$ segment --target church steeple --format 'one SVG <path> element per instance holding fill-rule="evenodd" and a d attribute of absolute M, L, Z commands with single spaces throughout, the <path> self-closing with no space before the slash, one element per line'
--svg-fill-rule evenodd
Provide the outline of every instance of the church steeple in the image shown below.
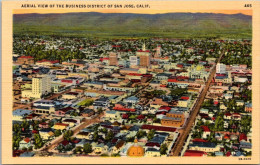
<path fill-rule="evenodd" d="M 146 49 L 145 42 L 142 47 L 142 50 L 145 51 L 146 51 Z"/>

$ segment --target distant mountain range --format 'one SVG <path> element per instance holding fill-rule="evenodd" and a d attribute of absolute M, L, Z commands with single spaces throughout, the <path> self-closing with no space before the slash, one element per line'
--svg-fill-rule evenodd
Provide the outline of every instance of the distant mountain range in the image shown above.
<path fill-rule="evenodd" d="M 186 38 L 193 37 L 197 38 L 204 37 L 233 38 L 251 38 L 252 34 L 252 16 L 241 14 L 226 14 L 204 13 L 177 13 L 155 14 L 143 14 L 121 13 L 106 13 L 88 12 L 86 13 L 73 13 L 51 14 L 13 14 L 13 20 L 14 34 L 29 34 L 52 35 L 77 36 L 88 37 L 111 37 L 115 38 L 126 37 L 158 37 L 181 38 Z"/>

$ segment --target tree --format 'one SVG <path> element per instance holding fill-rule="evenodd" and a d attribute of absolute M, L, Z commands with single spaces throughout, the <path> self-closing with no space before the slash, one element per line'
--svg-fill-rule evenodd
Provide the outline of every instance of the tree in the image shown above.
<path fill-rule="evenodd" d="M 97 111 L 98 114 L 100 114 L 104 111 L 103 110 L 102 108 L 98 108 Z"/>
<path fill-rule="evenodd" d="M 161 90 L 155 90 L 151 92 L 151 95 L 155 97 L 162 96 L 160 95 L 164 95 L 168 92 Z"/>
<path fill-rule="evenodd" d="M 132 115 L 128 118 L 132 120 L 135 119 L 136 119 L 137 116 L 136 115 Z"/>
<path fill-rule="evenodd" d="M 146 136 L 146 132 L 142 130 L 139 130 L 136 135 L 138 139 L 143 137 Z"/>
<path fill-rule="evenodd" d="M 31 145 L 29 148 L 28 146 L 28 151 L 32 151 L 33 149 L 33 147 Z"/>
<path fill-rule="evenodd" d="M 87 106 L 87 107 L 93 104 L 94 102 L 95 101 L 91 99 L 88 99 L 84 100 L 77 105 L 83 106 Z"/>
<path fill-rule="evenodd" d="M 203 125 L 203 122 L 200 118 L 197 123 L 197 126 L 199 126 Z"/>
<path fill-rule="evenodd" d="M 74 117 L 79 116 L 79 113 L 75 111 L 74 111 L 69 114 L 72 116 L 76 116 Z"/>
<path fill-rule="evenodd" d="M 93 135 L 93 139 L 96 143 L 98 140 L 98 131 L 95 131 Z"/>
<path fill-rule="evenodd" d="M 81 146 L 77 146 L 74 150 L 74 152 L 73 150 L 74 154 L 80 153 L 81 155 L 83 148 Z"/>
<path fill-rule="evenodd" d="M 132 137 L 128 137 L 126 138 L 126 142 L 134 142 L 135 137 L 134 136 Z"/>
<path fill-rule="evenodd" d="M 153 128 L 152 131 L 151 129 L 147 135 L 148 140 L 150 140 L 154 137 L 155 131 Z"/>
<path fill-rule="evenodd" d="M 43 141 L 40 135 L 38 134 L 34 134 L 35 146 L 36 149 L 38 149 L 42 147 L 43 145 Z"/>
<path fill-rule="evenodd" d="M 27 151 L 27 148 L 25 147 L 22 148 L 23 151 Z"/>
<path fill-rule="evenodd" d="M 69 141 L 71 136 L 73 135 L 73 131 L 71 130 L 67 130 L 69 131 L 64 132 L 63 136 L 64 138 L 65 139 Z"/>
<path fill-rule="evenodd" d="M 155 117 L 153 119 L 154 124 L 155 123 L 160 123 L 161 120 L 159 118 Z"/>
<path fill-rule="evenodd" d="M 17 133 L 21 130 L 21 128 L 19 124 L 14 124 L 13 126 L 13 130 L 16 134 Z"/>
<path fill-rule="evenodd" d="M 94 130 L 97 131 L 98 131 L 98 129 L 100 125 L 99 124 L 95 124 L 93 127 Z"/>
<path fill-rule="evenodd" d="M 60 152 L 61 152 L 66 148 L 61 144 L 57 146 L 57 150 Z"/>
<path fill-rule="evenodd" d="M 72 144 L 69 144 L 65 146 L 65 151 L 70 151 L 74 148 Z"/>
<path fill-rule="evenodd" d="M 30 125 L 28 122 L 29 121 L 24 120 L 21 125 L 22 128 L 24 128 L 24 130 L 28 130 Z"/>
<path fill-rule="evenodd" d="M 112 140 L 114 136 L 114 133 L 110 130 L 106 136 L 105 139 L 107 142 Z"/>
<path fill-rule="evenodd" d="M 119 153 L 115 153 L 110 156 L 114 157 L 120 157 L 120 154 Z"/>
<path fill-rule="evenodd" d="M 84 154 L 85 152 L 87 154 L 92 152 L 92 145 L 88 143 L 85 143 L 83 147 Z"/>
<path fill-rule="evenodd" d="M 48 124 L 48 125 L 50 128 L 54 126 L 54 122 L 52 121 L 51 120 Z"/>
<path fill-rule="evenodd" d="M 61 130 L 55 130 L 54 134 L 56 138 L 57 137 L 60 136 L 62 134 Z"/>
<path fill-rule="evenodd" d="M 100 129 L 101 132 L 106 133 L 108 132 L 107 128 L 104 128 Z"/>
<path fill-rule="evenodd" d="M 14 134 L 12 139 L 13 143 L 13 149 L 18 149 L 19 147 L 19 143 L 21 140 L 21 138 L 20 133 L 16 133 L 18 134 Z"/>
<path fill-rule="evenodd" d="M 242 117 L 240 122 L 241 124 L 241 128 L 242 132 L 247 133 L 249 132 L 252 124 L 251 121 L 251 116 L 247 115 L 249 116 L 244 116 Z"/>
<path fill-rule="evenodd" d="M 183 88 L 175 87 L 172 89 L 171 90 L 170 95 L 173 96 L 180 96 L 187 93 L 187 88 Z"/>
<path fill-rule="evenodd" d="M 161 155 L 165 155 L 167 153 L 167 149 L 168 149 L 166 144 L 162 144 L 160 147 L 160 153 Z"/>
<path fill-rule="evenodd" d="M 213 99 L 209 99 L 209 100 L 204 101 L 202 105 L 204 107 L 211 107 L 213 104 Z"/>
<path fill-rule="evenodd" d="M 109 155 L 105 153 L 104 153 L 99 156 L 103 157 L 108 157 Z"/>
<path fill-rule="evenodd" d="M 34 120 L 32 126 L 33 124 L 33 129 L 36 130 L 40 129 L 39 128 L 39 121 L 38 120 Z"/>
<path fill-rule="evenodd" d="M 215 122 L 214 129 L 216 131 L 223 131 L 224 127 L 224 120 L 222 115 L 220 115 L 216 118 Z"/>

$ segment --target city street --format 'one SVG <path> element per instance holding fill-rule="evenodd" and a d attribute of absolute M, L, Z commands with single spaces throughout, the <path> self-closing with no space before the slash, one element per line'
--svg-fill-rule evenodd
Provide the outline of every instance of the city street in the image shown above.
<path fill-rule="evenodd" d="M 82 123 L 79 125 L 73 128 L 72 129 L 73 133 L 73 137 L 75 135 L 81 130 L 94 123 L 99 123 L 100 121 L 100 117 L 101 119 L 104 115 L 104 113 L 100 114 L 96 116 L 92 119 L 87 119 Z M 58 137 L 54 139 L 50 142 L 45 145 L 40 149 L 38 150 L 40 151 L 44 151 L 53 152 L 53 150 L 58 144 L 64 140 L 63 135 L 63 134 Z"/>
<path fill-rule="evenodd" d="M 189 119 L 186 122 L 185 126 L 180 133 L 180 137 L 177 139 L 176 144 L 173 148 L 170 154 L 170 156 L 179 156 L 179 155 L 181 152 L 184 144 L 186 140 L 188 135 L 189 135 L 190 131 L 193 126 L 193 122 L 194 123 L 201 106 L 204 101 L 204 99 L 207 93 L 211 82 L 216 72 L 216 65 L 214 65 L 207 82 L 204 88 L 200 94 L 198 98 L 197 102 L 194 108 L 191 112 Z M 224 50 L 223 52 L 219 58 L 218 61 L 219 63 L 221 59 L 224 54 Z"/>

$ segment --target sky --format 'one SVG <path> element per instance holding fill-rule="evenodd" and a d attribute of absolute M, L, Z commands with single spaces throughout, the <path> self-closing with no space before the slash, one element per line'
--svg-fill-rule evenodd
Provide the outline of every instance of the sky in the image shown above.
<path fill-rule="evenodd" d="M 236 14 L 241 13 L 247 15 L 252 15 L 252 10 L 186 10 L 180 10 L 182 9 L 176 10 L 167 10 L 161 11 L 163 10 L 147 9 L 135 9 L 137 10 L 131 9 L 131 12 L 129 10 L 121 9 L 54 9 L 56 10 L 50 9 L 16 9 L 12 11 L 15 14 L 20 14 L 37 13 L 41 14 L 54 13 L 62 13 L 81 12 L 94 12 L 111 13 L 132 13 L 149 14 L 168 13 L 181 12 L 200 13 L 213 13 L 232 14 Z"/>

